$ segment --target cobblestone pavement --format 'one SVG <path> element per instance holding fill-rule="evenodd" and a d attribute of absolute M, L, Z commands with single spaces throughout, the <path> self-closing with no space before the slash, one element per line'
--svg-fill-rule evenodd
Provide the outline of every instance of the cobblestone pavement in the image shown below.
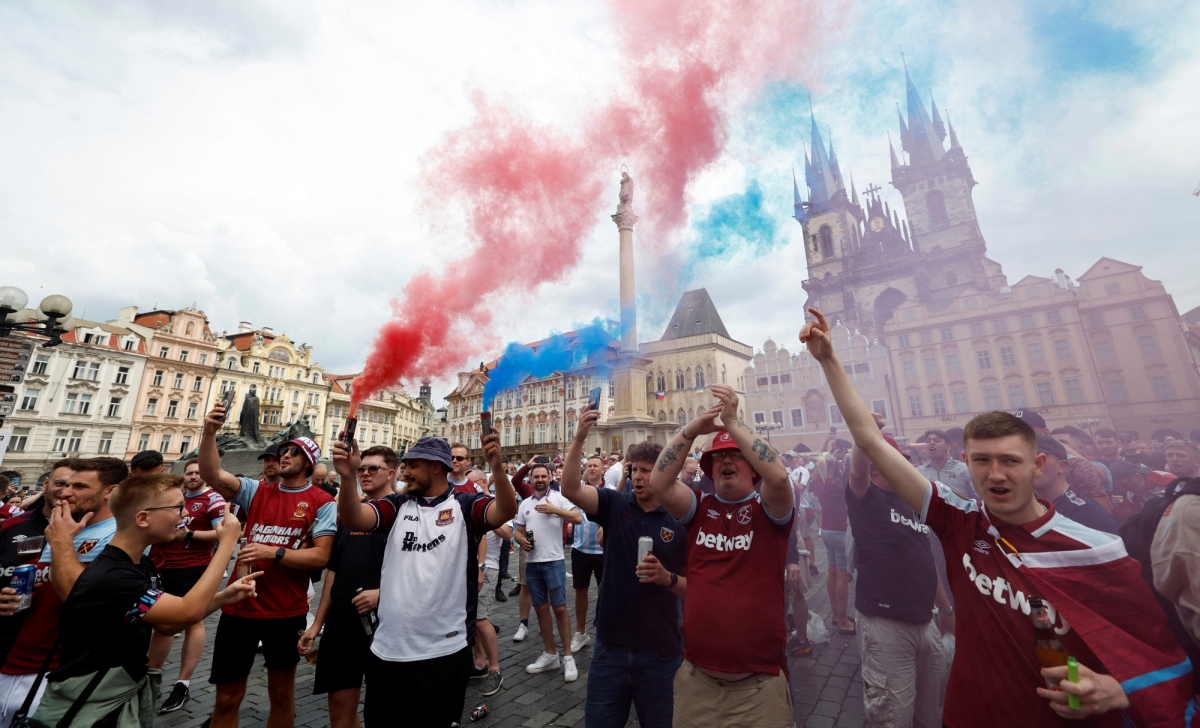
<path fill-rule="evenodd" d="M 511 596 L 506 603 L 496 605 L 496 625 L 499 633 L 500 659 L 505 684 L 499 693 L 486 700 L 479 695 L 479 681 L 470 682 L 462 724 L 495 728 L 561 726 L 582 726 L 590 647 L 585 647 L 576 657 L 580 678 L 572 683 L 564 683 L 562 670 L 530 676 L 523 667 L 537 659 L 541 646 L 535 615 L 531 614 L 529 638 L 518 644 L 511 639 L 519 622 L 517 598 Z M 834 634 L 828 644 L 817 646 L 811 655 L 791 661 L 790 671 L 797 726 L 825 728 L 832 726 L 856 728 L 866 725 L 862 701 L 862 689 L 857 646 L 853 638 Z M 215 692 L 207 682 L 217 615 L 208 618 L 208 640 L 192 683 L 191 699 L 184 710 L 156 718 L 155 726 L 198 727 L 211 713 Z M 315 668 L 301 661 L 296 680 L 296 726 L 328 726 L 325 696 L 311 694 Z M 265 673 L 260 656 L 256 661 L 241 712 L 241 727 L 265 726 L 269 708 Z M 823 617 L 828 627 L 829 604 L 824 585 L 825 565 L 823 548 L 818 538 L 819 587 L 808 594 L 810 607 Z M 177 675 L 180 637 L 164 669 L 163 691 L 169 691 Z M 492 714 L 483 721 L 471 723 L 468 712 L 481 703 L 487 703 Z M 595 588 L 593 584 L 588 622 L 590 627 L 595 605 Z M 573 594 L 568 593 L 568 604 L 574 626 Z M 514 583 L 505 581 L 506 593 Z M 629 725 L 637 725 L 633 715 Z"/>

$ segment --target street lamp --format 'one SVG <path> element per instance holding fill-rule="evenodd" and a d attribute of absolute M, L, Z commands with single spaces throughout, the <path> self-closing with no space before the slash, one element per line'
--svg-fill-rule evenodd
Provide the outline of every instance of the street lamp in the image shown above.
<path fill-rule="evenodd" d="M 43 344 L 43 349 L 61 344 L 61 335 L 74 328 L 75 322 L 71 315 L 72 303 L 67 297 L 55 294 L 45 297 L 37 310 L 25 308 L 28 298 L 24 291 L 13 286 L 2 286 L 0 290 L 0 337 L 7 337 L 14 331 L 47 336 L 50 340 Z"/>
<path fill-rule="evenodd" d="M 1080 419 L 1077 423 L 1079 427 L 1088 431 L 1089 436 L 1092 436 L 1092 428 L 1096 427 L 1101 422 L 1097 419 L 1093 418 Z"/>
<path fill-rule="evenodd" d="M 768 440 L 768 445 L 771 442 L 770 433 L 775 430 L 783 429 L 783 425 L 776 423 L 770 424 L 755 425 L 755 431 L 761 434 L 765 432 Z"/>

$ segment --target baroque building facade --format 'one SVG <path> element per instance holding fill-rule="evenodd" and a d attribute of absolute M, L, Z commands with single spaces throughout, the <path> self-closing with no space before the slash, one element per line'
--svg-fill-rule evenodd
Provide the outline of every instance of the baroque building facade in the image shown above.
<path fill-rule="evenodd" d="M 1162 284 L 1144 275 L 1137 266 L 1103 257 L 1074 282 L 1059 269 L 1050 277 L 1028 276 L 1010 287 L 999 263 L 989 259 L 972 198 L 976 183 L 955 130 L 932 103 L 927 110 L 906 70 L 907 117 L 899 116 L 901 154 L 890 148 L 891 184 L 902 195 L 906 220 L 881 200 L 877 186 L 867 187 L 864 206 L 852 181 L 847 193 L 835 150 L 823 142 L 814 117 L 811 126 L 812 154 L 805 157 L 806 201 L 794 182 L 794 217 L 801 225 L 809 277 L 802 283 L 809 296 L 808 305 L 820 308 L 830 319 L 886 347 L 895 400 L 891 417 L 899 432 L 916 438 L 927 429 L 953 427 L 986 410 L 1036 408 L 1052 427 L 1067 424 L 1148 432 L 1165 427 L 1186 431 L 1200 426 L 1200 385 L 1196 349 L 1188 343 L 1189 330 Z"/>
<path fill-rule="evenodd" d="M 434 432 L 434 413 L 430 399 L 430 388 L 427 383 L 421 385 L 419 397 L 413 397 L 403 386 L 392 387 L 376 393 L 360 403 L 356 413 L 358 421 L 355 438 L 363 450 L 375 445 L 386 445 L 401 455 L 421 437 Z M 359 375 L 325 375 L 330 388 L 329 401 L 326 408 L 327 415 L 322 427 L 323 442 L 332 444 L 343 430 L 349 413 L 354 380 Z"/>
<path fill-rule="evenodd" d="M 145 339 L 148 356 L 146 375 L 142 379 L 133 406 L 132 433 L 124 456 L 128 459 L 138 452 L 151 449 L 158 450 L 168 462 L 178 459 L 198 446 L 218 356 L 220 350 L 204 313 L 192 307 L 178 310 L 158 310 L 142 313 L 132 306 L 121 309 L 112 324 L 131 328 Z"/>
<path fill-rule="evenodd" d="M 16 385 L 16 409 L 4 423 L 13 430 L 1 471 L 13 481 L 22 484 L 34 484 L 44 479 L 54 462 L 64 457 L 124 456 L 129 449 L 136 399 L 147 361 L 146 341 L 135 329 L 109 324 L 75 319 L 75 328 L 62 335 L 62 343 L 51 348 L 42 348 L 43 337 L 26 337 L 37 344 L 22 382 Z M 14 333 L 14 338 L 23 339 L 24 335 Z"/>
<path fill-rule="evenodd" d="M 325 421 L 330 389 L 323 368 L 313 360 L 313 348 L 305 344 L 295 345 L 284 332 L 276 335 L 270 327 L 255 329 L 247 322 L 241 322 L 237 333 L 225 334 L 218 338 L 219 355 L 208 407 L 220 400 L 230 386 L 236 388 L 231 410 L 222 431 L 237 432 L 241 413 L 247 394 L 252 392 L 259 400 L 259 428 L 264 438 L 268 438 L 292 423 L 303 421 L 316 435 L 316 439 L 324 452 L 328 449 L 322 432 Z"/>

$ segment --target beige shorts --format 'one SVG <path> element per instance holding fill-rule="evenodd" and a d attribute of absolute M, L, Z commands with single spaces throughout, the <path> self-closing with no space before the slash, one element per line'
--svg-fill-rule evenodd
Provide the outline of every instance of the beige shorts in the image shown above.
<path fill-rule="evenodd" d="M 498 569 L 489 567 L 485 567 L 483 570 L 484 577 L 482 586 L 477 597 L 477 609 L 476 620 L 491 620 L 491 607 L 494 599 L 494 595 L 497 587 Z"/>
<path fill-rule="evenodd" d="M 526 585 L 526 572 L 527 552 L 518 545 L 517 550 L 519 554 L 518 583 L 523 586 Z"/>
<path fill-rule="evenodd" d="M 777 675 L 756 674 L 738 681 L 717 680 L 706 674 L 685 659 L 674 679 L 674 711 L 673 728 L 710 728 L 714 726 L 737 726 L 741 728 L 791 728 L 795 725 L 790 690 L 786 677 L 781 673 Z"/>

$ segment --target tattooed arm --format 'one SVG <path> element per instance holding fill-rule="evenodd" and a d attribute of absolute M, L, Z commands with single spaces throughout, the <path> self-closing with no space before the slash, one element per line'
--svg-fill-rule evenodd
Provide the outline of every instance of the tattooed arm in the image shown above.
<path fill-rule="evenodd" d="M 716 419 L 720 412 L 720 404 L 703 412 L 681 429 L 662 451 L 652 471 L 650 485 L 657 498 L 666 511 L 677 519 L 685 519 L 692 508 L 695 497 L 691 489 L 678 480 L 678 475 L 695 439 L 701 435 L 717 431 Z"/>
<path fill-rule="evenodd" d="M 738 415 L 738 396 L 733 389 L 725 385 L 712 385 L 713 394 L 721 403 L 721 423 L 742 452 L 747 461 L 762 478 L 760 494 L 765 509 L 775 519 L 785 519 L 792 513 L 794 495 L 789 478 L 781 457 L 767 441 L 761 438 L 741 421 Z"/>

